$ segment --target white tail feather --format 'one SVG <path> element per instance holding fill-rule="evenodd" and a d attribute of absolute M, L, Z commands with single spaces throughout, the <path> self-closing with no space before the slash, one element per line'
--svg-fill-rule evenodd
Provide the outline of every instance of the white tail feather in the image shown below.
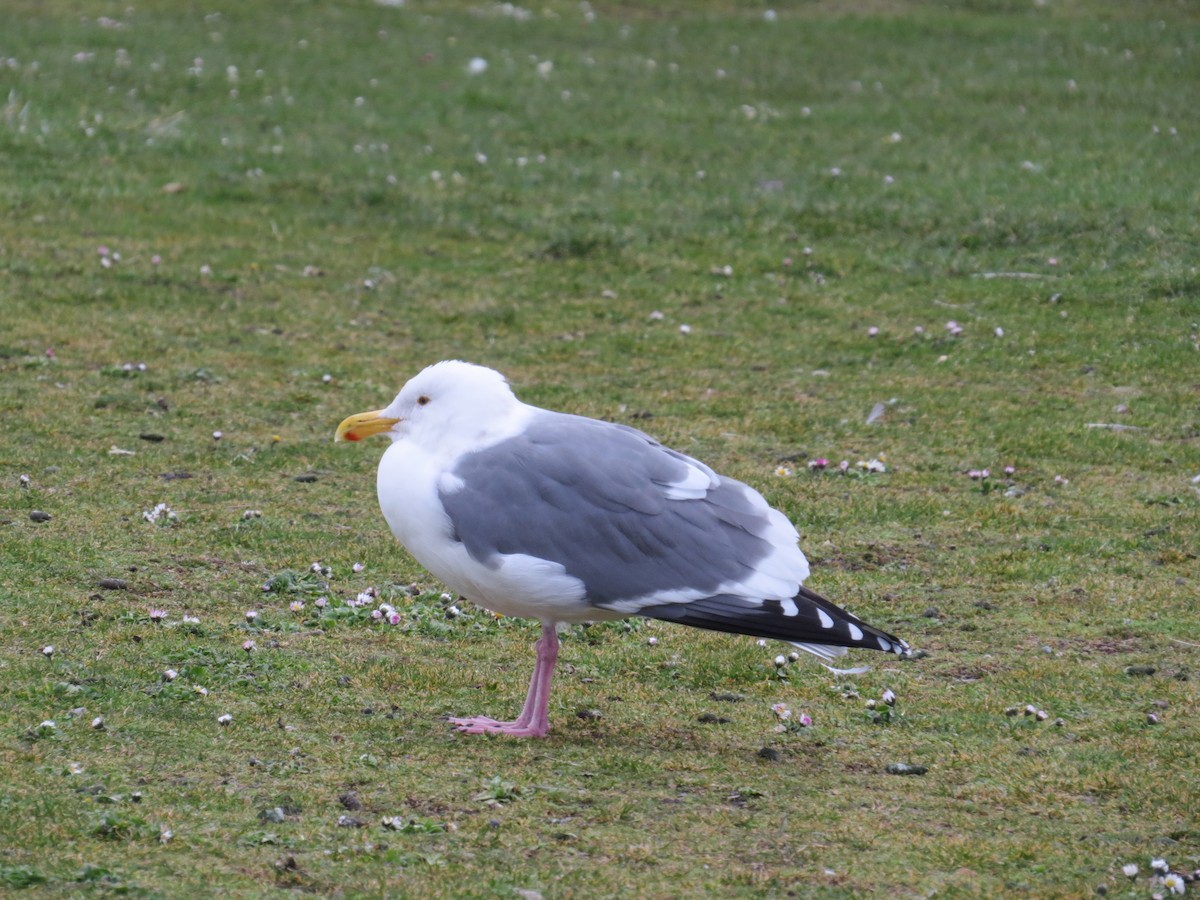
<path fill-rule="evenodd" d="M 821 665 L 832 673 L 838 676 L 849 676 L 861 674 L 870 671 L 871 667 L 866 665 L 843 669 L 836 668 L 822 663 Z"/>
<path fill-rule="evenodd" d="M 847 651 L 846 647 L 807 643 L 791 642 L 796 647 L 814 655 L 823 660 L 829 662 L 841 656 L 846 655 Z"/>

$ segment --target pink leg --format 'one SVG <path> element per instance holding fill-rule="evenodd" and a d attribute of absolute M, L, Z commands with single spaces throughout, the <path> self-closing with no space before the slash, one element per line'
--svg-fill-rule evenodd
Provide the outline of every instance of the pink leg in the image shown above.
<path fill-rule="evenodd" d="M 548 707 L 551 685 L 559 647 L 555 626 L 551 623 L 543 623 L 542 634 L 536 645 L 536 661 L 525 703 L 521 713 L 515 721 L 503 722 L 482 716 L 463 718 L 452 717 L 447 720 L 460 731 L 469 734 L 504 734 L 519 737 L 543 737 L 549 732 Z"/>

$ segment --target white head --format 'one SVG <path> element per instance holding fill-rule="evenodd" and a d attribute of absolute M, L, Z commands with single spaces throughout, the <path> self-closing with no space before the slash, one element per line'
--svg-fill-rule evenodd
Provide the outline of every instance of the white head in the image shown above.
<path fill-rule="evenodd" d="M 357 441 L 376 433 L 386 434 L 392 441 L 411 440 L 447 456 L 504 437 L 513 431 L 513 413 L 524 406 L 513 394 L 502 374 L 488 368 L 456 360 L 439 362 L 423 370 L 407 382 L 393 401 L 383 409 L 351 416 L 339 425 L 335 437 L 337 441 Z"/>

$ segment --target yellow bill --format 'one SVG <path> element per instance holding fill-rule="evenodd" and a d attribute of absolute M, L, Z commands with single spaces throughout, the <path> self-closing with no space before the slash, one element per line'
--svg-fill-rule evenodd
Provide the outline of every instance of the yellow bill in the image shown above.
<path fill-rule="evenodd" d="M 340 423 L 335 433 L 335 442 L 350 441 L 359 441 L 364 438 L 390 430 L 401 419 L 384 415 L 384 409 L 356 414 L 348 417 Z"/>

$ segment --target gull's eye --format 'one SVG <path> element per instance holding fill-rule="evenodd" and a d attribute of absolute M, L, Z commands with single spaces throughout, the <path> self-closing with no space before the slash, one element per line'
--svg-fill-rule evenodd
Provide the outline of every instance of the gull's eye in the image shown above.
<path fill-rule="evenodd" d="M 422 395 L 418 397 L 417 402 L 419 406 L 423 406 L 427 405 L 430 401 L 430 396 Z"/>

